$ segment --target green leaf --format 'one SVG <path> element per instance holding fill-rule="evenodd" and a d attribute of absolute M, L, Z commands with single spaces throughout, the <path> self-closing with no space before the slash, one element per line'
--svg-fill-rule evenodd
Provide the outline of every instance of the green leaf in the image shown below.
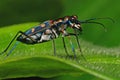
<path fill-rule="evenodd" d="M 74 37 L 71 37 L 73 42 L 76 49 L 77 57 L 77 59 L 78 60 L 67 57 L 66 59 L 66 56 L 61 39 L 62 38 L 59 38 L 55 40 L 57 49 L 57 56 L 53 56 L 52 46 L 51 41 L 44 43 L 39 44 L 37 45 L 33 45 L 19 44 L 16 48 L 12 53 L 11 55 L 6 58 L 5 57 L 5 53 L 4 55 L 0 55 L 0 79 L 16 78 L 27 77 L 33 77 L 35 76 L 45 78 L 52 78 L 59 79 L 54 77 L 58 77 L 66 75 L 77 76 L 82 79 L 88 79 L 89 77 L 93 77 L 88 80 L 96 80 L 100 79 L 109 80 L 119 80 L 120 76 L 120 69 L 119 71 L 120 66 L 119 61 L 120 63 L 119 50 L 118 48 L 107 48 L 96 46 L 81 39 L 80 40 L 83 53 L 87 61 L 84 60 L 80 55 L 80 53 L 78 49 L 77 48 L 76 39 L 75 41 Z M 39 23 L 24 23 L 26 24 L 13 25 L 8 27 L 0 28 L 0 37 L 1 35 L 0 42 L 0 51 L 2 52 L 17 32 L 17 31 L 21 30 L 24 31 Z M 67 49 L 69 50 L 69 53 L 72 57 L 73 55 L 73 54 L 70 47 L 69 41 L 66 36 Z M 12 47 L 11 46 L 7 53 L 9 52 L 9 51 Z"/>

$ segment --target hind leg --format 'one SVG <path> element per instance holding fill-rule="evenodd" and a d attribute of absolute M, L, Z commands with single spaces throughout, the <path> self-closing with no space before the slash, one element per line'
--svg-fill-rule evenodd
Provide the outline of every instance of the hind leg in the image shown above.
<path fill-rule="evenodd" d="M 0 55 L 4 54 L 9 48 L 13 42 L 19 34 L 20 33 L 28 38 L 30 38 L 34 43 L 35 40 L 29 36 L 25 34 L 23 33 L 25 32 L 19 31 L 17 33 L 8 45 L 3 52 L 0 53 Z"/>

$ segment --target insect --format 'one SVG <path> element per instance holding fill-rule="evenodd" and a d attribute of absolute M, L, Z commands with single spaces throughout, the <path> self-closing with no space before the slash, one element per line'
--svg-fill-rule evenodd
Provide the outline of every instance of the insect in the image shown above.
<path fill-rule="evenodd" d="M 79 48 L 79 52 L 80 51 L 82 56 L 84 57 L 81 50 L 79 41 L 78 37 L 80 33 L 81 31 L 82 33 L 82 29 L 81 24 L 92 23 L 102 25 L 105 30 L 105 28 L 103 24 L 99 22 L 95 22 L 94 20 L 101 19 L 108 19 L 114 21 L 110 18 L 94 18 L 82 21 L 79 21 L 77 16 L 75 15 L 71 16 L 67 16 L 57 19 L 53 20 L 49 20 L 42 23 L 36 26 L 31 28 L 24 32 L 21 31 L 17 32 L 17 33 L 11 41 L 4 51 L 0 53 L 0 54 L 4 54 L 9 48 L 13 42 L 15 40 L 16 40 L 23 43 L 28 44 L 37 44 L 49 41 L 52 41 L 53 43 L 54 56 L 55 54 L 56 56 L 56 51 L 55 40 L 54 42 L 55 38 L 61 37 L 60 36 L 62 37 L 62 41 L 64 46 L 65 51 L 67 55 L 68 56 L 69 56 L 66 46 L 66 41 L 65 43 L 64 37 L 69 36 L 69 37 L 71 36 L 75 36 L 75 38 L 77 42 Z M 73 53 L 74 53 L 74 57 L 76 58 L 75 48 L 74 47 L 72 42 L 70 38 L 69 38 Z M 7 55 L 8 57 L 15 48 L 17 44 L 17 42 L 8 53 Z M 69 28 L 71 29 L 75 32 L 68 32 L 67 30 Z"/>

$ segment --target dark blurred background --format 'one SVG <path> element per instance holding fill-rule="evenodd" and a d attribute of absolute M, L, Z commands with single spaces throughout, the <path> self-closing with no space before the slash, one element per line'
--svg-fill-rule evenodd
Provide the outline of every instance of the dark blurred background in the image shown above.
<path fill-rule="evenodd" d="M 78 15 L 79 19 L 79 20 L 83 20 L 91 18 L 100 17 L 110 17 L 114 19 L 115 21 L 115 23 L 113 23 L 108 20 L 97 20 L 98 22 L 102 22 L 106 27 L 107 28 L 107 32 L 104 32 L 104 29 L 99 26 L 101 25 L 91 24 L 83 24 L 83 35 L 79 36 L 83 39 L 93 43 L 93 44 L 108 47 L 116 47 L 120 45 L 120 36 L 119 38 L 120 30 L 120 12 L 119 7 L 120 1 L 118 0 L 79 0 L 40 0 L 1 0 L 0 3 L 0 27 L 2 27 L 14 24 L 18 24 L 28 22 L 41 22 L 50 19 L 54 19 L 68 15 Z"/>
<path fill-rule="evenodd" d="M 57 18 L 60 16 L 63 11 L 63 7 L 61 1 L 59 0 L 2 0 L 0 3 L 0 27 L 9 25 L 14 24 L 29 22 L 41 22 L 45 20 Z"/>

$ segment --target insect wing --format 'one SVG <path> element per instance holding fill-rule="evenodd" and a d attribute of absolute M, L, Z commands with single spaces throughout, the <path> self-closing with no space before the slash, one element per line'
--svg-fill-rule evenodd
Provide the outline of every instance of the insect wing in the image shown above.
<path fill-rule="evenodd" d="M 40 28 L 37 27 L 33 29 L 35 29 L 34 32 L 30 33 L 29 36 L 31 36 L 35 34 L 44 32 L 45 30 L 50 28 L 50 26 L 46 27 Z"/>

